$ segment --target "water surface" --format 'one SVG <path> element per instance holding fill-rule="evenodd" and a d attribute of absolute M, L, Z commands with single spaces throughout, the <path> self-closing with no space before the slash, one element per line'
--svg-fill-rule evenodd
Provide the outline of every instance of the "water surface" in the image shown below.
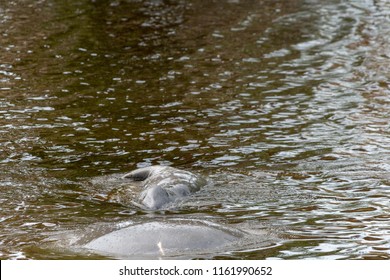
<path fill-rule="evenodd" d="M 170 218 L 202 219 L 226 225 L 264 233 L 269 242 L 251 247 L 246 246 L 207 257 L 214 258 L 266 259 L 390 259 L 390 126 L 389 122 L 390 6 L 385 0 L 328 1 L 304 0 L 278 1 L 98 1 L 17 0 L 0 2 L 0 259 L 96 258 L 105 257 L 67 250 L 61 237 L 80 229 L 98 229 L 96 225 L 119 225 L 137 221 Z M 118 176 L 132 169 L 154 164 L 169 165 L 200 173 L 213 183 L 172 211 L 152 212 L 103 201 Z"/>

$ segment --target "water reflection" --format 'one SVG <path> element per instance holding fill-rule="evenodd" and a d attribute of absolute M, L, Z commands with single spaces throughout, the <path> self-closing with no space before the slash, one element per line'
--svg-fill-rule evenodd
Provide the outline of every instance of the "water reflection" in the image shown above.
<path fill-rule="evenodd" d="M 0 141 L 1 232 L 1 258 L 52 258 L 52 250 L 46 248 L 48 236 L 99 223 L 118 223 L 151 215 L 140 210 L 106 203 L 101 199 L 115 184 L 115 176 L 130 169 L 155 164 L 172 165 L 196 171 L 210 177 L 213 183 L 179 208 L 163 214 L 172 217 L 203 217 L 218 222 L 266 231 L 277 241 L 262 248 L 239 248 L 228 256 L 234 258 L 355 258 L 360 259 L 389 258 L 389 169 L 388 75 L 389 31 L 389 7 L 386 1 L 346 3 L 342 1 L 219 1 L 45 1 L 3 1 L 0 5 Z M 84 258 L 89 256 L 66 252 L 55 252 L 57 258 Z"/>

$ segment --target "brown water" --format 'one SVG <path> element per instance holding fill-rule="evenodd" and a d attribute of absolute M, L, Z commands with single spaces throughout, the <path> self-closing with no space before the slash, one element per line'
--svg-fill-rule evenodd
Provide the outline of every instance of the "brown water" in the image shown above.
<path fill-rule="evenodd" d="M 230 226 L 265 232 L 270 241 L 263 245 L 237 247 L 228 252 L 215 254 L 212 258 L 274 259 L 390 259 L 390 6 L 385 0 L 327 1 L 305 0 L 275 1 L 163 1 L 21 0 L 0 2 L 0 259 L 20 259 L 97 258 L 97 256 L 60 248 L 61 237 L 77 229 L 87 231 L 97 224 L 118 224 L 160 218 L 198 218 Z M 153 164 L 170 165 L 202 174 L 214 182 L 173 211 L 152 212 L 105 202 L 101 199 L 111 188 L 109 181 L 126 171 Z"/>

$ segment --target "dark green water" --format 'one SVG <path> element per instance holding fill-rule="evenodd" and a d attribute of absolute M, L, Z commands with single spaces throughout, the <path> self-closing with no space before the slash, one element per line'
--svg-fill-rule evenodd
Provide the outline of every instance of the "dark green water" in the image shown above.
<path fill-rule="evenodd" d="M 99 256 L 68 250 L 70 236 L 77 236 L 76 230 L 99 231 L 96 225 L 119 224 L 158 218 L 197 218 L 230 226 L 263 232 L 269 242 L 208 256 L 214 258 L 271 259 L 390 259 L 390 6 L 385 0 L 337 1 L 296 0 L 284 1 L 180 1 L 0 0 L 0 259 L 18 259 L 99 258 Z M 202 174 L 214 182 L 173 211 L 151 212 L 106 202 L 101 199 L 113 186 L 113 178 L 135 168 L 154 164 L 170 165 Z"/>

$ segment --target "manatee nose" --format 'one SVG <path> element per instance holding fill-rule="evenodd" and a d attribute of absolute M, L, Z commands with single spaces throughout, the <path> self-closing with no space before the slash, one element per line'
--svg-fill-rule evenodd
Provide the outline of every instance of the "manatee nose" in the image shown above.
<path fill-rule="evenodd" d="M 150 173 L 149 171 L 145 170 L 141 171 L 135 172 L 131 172 L 122 176 L 122 179 L 130 179 L 134 181 L 143 181 L 147 179 L 149 177 Z"/>
<path fill-rule="evenodd" d="M 167 192 L 167 191 L 159 186 L 155 186 L 144 190 L 141 194 L 140 199 L 142 202 L 142 204 L 149 208 L 154 210 L 157 209 L 161 208 L 164 204 L 170 203 L 169 196 Z"/>

